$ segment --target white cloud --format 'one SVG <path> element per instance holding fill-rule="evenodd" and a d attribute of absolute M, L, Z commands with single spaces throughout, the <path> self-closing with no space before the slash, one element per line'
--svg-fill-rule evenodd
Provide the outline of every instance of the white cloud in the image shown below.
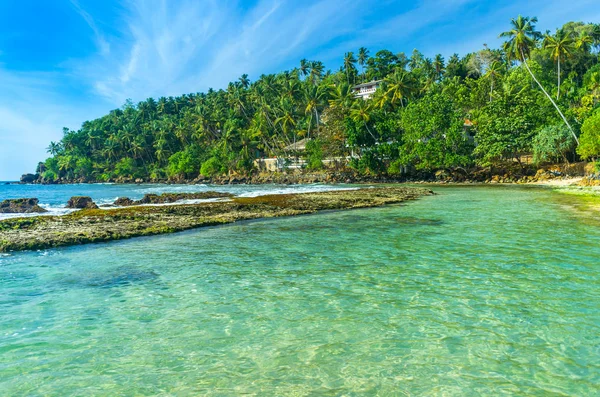
<path fill-rule="evenodd" d="M 95 21 L 90 14 L 83 9 L 80 5 L 78 0 L 69 0 L 79 14 L 85 21 L 92 30 L 95 38 L 96 44 L 100 50 L 103 55 L 108 55 L 110 52 L 110 46 L 96 25 Z"/>

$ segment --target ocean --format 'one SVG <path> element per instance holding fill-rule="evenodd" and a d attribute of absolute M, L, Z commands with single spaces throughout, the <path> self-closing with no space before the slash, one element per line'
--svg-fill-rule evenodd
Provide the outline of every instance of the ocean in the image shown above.
<path fill-rule="evenodd" d="M 600 395 L 600 222 L 571 205 L 570 199 L 546 189 L 505 186 L 465 187 L 432 187 L 437 194 L 397 206 L 323 213 L 315 215 L 252 221 L 173 234 L 65 248 L 0 255 L 0 396 L 124 395 L 205 396 L 246 395 L 384 395 L 558 395 L 591 396 Z M 73 194 L 90 195 L 100 203 L 123 195 L 138 198 L 144 193 L 222 189 L 249 194 L 331 188 L 327 186 L 225 186 L 78 185 L 72 186 L 2 186 L 0 197 L 38 196 L 45 205 L 59 207 Z"/>

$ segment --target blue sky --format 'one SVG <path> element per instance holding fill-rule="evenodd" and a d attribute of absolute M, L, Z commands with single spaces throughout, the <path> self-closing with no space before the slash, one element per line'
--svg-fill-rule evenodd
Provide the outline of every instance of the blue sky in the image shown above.
<path fill-rule="evenodd" d="M 451 0 L 396 1 L 386 0 L 308 0 L 302 1 L 268 0 L 239 1 L 195 0 L 0 0 L 0 180 L 16 180 L 22 173 L 34 171 L 37 161 L 47 158 L 45 150 L 50 140 L 60 140 L 63 125 L 76 130 L 86 119 L 98 117 L 122 105 L 127 98 L 137 101 L 150 97 L 166 96 L 224 87 L 245 72 L 253 79 L 263 73 L 275 72 L 296 66 L 301 58 L 322 60 L 328 68 L 337 69 L 344 53 L 365 46 L 373 53 L 382 48 L 410 53 L 416 47 L 429 57 L 439 52 L 447 57 L 455 52 L 463 54 L 482 48 L 483 44 L 498 46 L 497 35 L 508 26 L 508 21 L 519 13 L 539 17 L 539 30 L 553 29 L 569 20 L 600 22 L 599 0 L 541 0 L 519 1 Z"/>

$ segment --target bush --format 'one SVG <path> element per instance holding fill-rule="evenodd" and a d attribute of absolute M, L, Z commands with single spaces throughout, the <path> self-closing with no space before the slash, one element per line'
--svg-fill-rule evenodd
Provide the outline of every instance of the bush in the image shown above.
<path fill-rule="evenodd" d="M 387 172 L 390 175 L 396 176 L 402 174 L 403 168 L 405 165 L 401 160 L 397 159 L 397 160 L 392 161 L 388 167 Z"/>
<path fill-rule="evenodd" d="M 137 167 L 134 159 L 130 158 L 123 158 L 116 163 L 115 168 L 115 177 L 135 177 L 137 173 Z"/>
<path fill-rule="evenodd" d="M 76 164 L 75 170 L 74 172 L 76 176 L 81 177 L 86 177 L 86 178 L 91 176 L 93 171 L 93 165 L 91 160 L 87 158 L 78 158 Z"/>
<path fill-rule="evenodd" d="M 545 127 L 538 132 L 533 141 L 533 159 L 536 164 L 555 161 L 562 159 L 566 162 L 567 160 L 566 154 L 574 148 L 575 141 L 571 133 L 566 126 L 559 124 Z"/>
<path fill-rule="evenodd" d="M 600 111 L 596 111 L 593 115 L 585 120 L 581 128 L 582 132 L 580 139 L 580 144 L 577 149 L 579 155 L 584 158 L 596 158 L 600 157 Z"/>
<path fill-rule="evenodd" d="M 200 170 L 201 174 L 208 177 L 212 177 L 216 176 L 225 172 L 223 169 L 223 165 L 221 161 L 218 157 L 214 156 L 203 163 Z"/>
<path fill-rule="evenodd" d="M 57 179 L 57 175 L 54 171 L 50 170 L 46 170 L 43 174 L 43 178 L 48 181 L 54 181 Z"/>
<path fill-rule="evenodd" d="M 307 168 L 311 170 L 318 170 L 323 168 L 323 155 L 322 142 L 317 139 L 309 141 L 306 145 L 307 159 L 308 165 L 307 163 Z"/>
<path fill-rule="evenodd" d="M 185 148 L 185 150 L 178 152 L 170 156 L 167 171 L 169 177 L 178 176 L 182 176 L 186 178 L 192 178 L 198 175 L 202 162 L 203 153 L 200 147 L 196 145 L 192 145 Z"/>
<path fill-rule="evenodd" d="M 385 169 L 385 166 L 381 159 L 372 151 L 368 151 L 363 153 L 360 159 L 352 159 L 349 164 L 350 167 L 355 169 L 364 175 L 377 175 Z"/>

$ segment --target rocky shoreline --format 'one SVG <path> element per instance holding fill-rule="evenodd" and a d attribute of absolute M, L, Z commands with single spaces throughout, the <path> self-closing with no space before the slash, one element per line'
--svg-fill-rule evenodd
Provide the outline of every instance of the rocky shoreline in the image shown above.
<path fill-rule="evenodd" d="M 25 218 L 16 218 L 0 221 L 0 252 L 31 250 L 124 239 L 135 237 L 170 233 L 199 227 L 219 225 L 243 220 L 309 214 L 325 210 L 338 210 L 373 207 L 395 204 L 433 194 L 430 189 L 400 187 L 380 187 L 351 190 L 259 196 L 250 198 L 232 197 L 228 201 L 208 202 L 196 204 L 165 205 L 161 206 L 133 206 L 125 208 L 103 209 L 85 209 L 63 216 L 40 216 Z"/>
<path fill-rule="evenodd" d="M 45 180 L 38 174 L 26 174 L 21 177 L 21 183 L 46 184 L 101 183 L 139 184 L 146 183 L 231 185 L 238 184 L 299 184 L 322 183 L 330 184 L 339 183 L 350 183 L 354 184 L 369 183 L 486 183 L 490 184 L 511 183 L 537 183 L 552 180 L 570 179 L 576 177 L 586 178 L 586 183 L 593 185 L 600 185 L 600 174 L 594 171 L 591 163 L 582 162 L 570 164 L 555 164 L 538 168 L 531 165 L 514 165 L 497 168 L 483 168 L 442 170 L 432 173 L 414 171 L 409 174 L 395 176 L 383 174 L 371 175 L 360 174 L 355 170 L 349 168 L 339 169 L 330 169 L 318 171 L 294 170 L 283 172 L 256 172 L 248 175 L 234 174 L 225 175 L 209 178 L 201 175 L 192 179 L 168 179 L 118 178 L 104 181 L 85 179 L 63 179 L 51 182 Z"/>

